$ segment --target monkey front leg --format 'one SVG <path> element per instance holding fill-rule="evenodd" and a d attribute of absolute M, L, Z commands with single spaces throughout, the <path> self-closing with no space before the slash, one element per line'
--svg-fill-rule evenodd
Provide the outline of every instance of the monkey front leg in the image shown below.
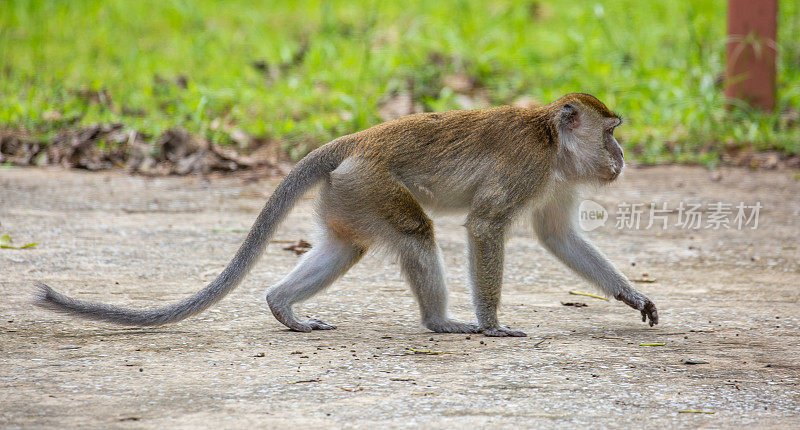
<path fill-rule="evenodd" d="M 508 328 L 499 324 L 497 314 L 501 293 L 503 264 L 504 258 L 504 230 L 496 227 L 477 226 L 468 223 L 467 227 L 468 231 L 469 253 L 468 259 L 469 271 L 474 303 L 480 331 L 487 336 L 527 336 L 524 332 Z"/>
<path fill-rule="evenodd" d="M 541 214 L 535 221 L 537 235 L 540 239 L 542 244 L 565 264 L 586 279 L 600 287 L 603 291 L 633 308 L 640 311 L 644 322 L 649 318 L 649 325 L 652 326 L 658 323 L 658 314 L 655 304 L 646 296 L 633 288 L 625 276 L 615 268 L 601 252 L 589 242 L 570 224 L 565 220 L 566 214 L 546 214 Z"/>

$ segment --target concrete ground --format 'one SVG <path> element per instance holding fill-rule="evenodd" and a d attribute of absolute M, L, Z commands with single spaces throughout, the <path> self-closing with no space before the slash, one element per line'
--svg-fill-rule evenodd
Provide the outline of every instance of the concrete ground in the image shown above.
<path fill-rule="evenodd" d="M 673 427 L 800 427 L 800 250 L 800 181 L 793 171 L 706 170 L 694 167 L 629 168 L 621 180 L 592 199 L 611 211 L 611 221 L 587 235 L 659 306 L 660 324 L 652 329 L 640 321 L 638 312 L 616 303 L 568 292 L 596 292 L 545 252 L 524 226 L 514 228 L 508 241 L 501 321 L 530 335 L 526 338 L 487 338 L 480 335 L 433 334 L 420 327 L 417 308 L 393 260 L 371 254 L 327 291 L 305 304 L 300 311 L 338 325 L 337 330 L 304 334 L 286 331 L 266 310 L 263 293 L 297 262 L 298 256 L 281 248 L 299 239 L 312 240 L 311 199 L 304 200 L 277 233 L 263 258 L 239 289 L 209 311 L 180 323 L 156 329 L 123 329 L 55 314 L 30 306 L 32 283 L 39 280 L 75 297 L 143 308 L 176 301 L 198 290 L 218 273 L 232 256 L 275 182 L 243 175 L 212 179 L 132 177 L 120 172 L 93 173 L 34 168 L 0 168 L 0 236 L 8 234 L 17 246 L 37 241 L 35 248 L 0 250 L 0 428 L 104 428 L 387 427 Z M 677 213 L 669 213 L 670 228 L 616 229 L 614 223 L 621 203 L 667 202 L 672 210 L 681 202 L 702 202 L 705 218 L 710 216 L 709 202 L 761 204 L 758 228 L 687 229 L 674 226 Z M 464 320 L 472 317 L 465 279 L 465 239 L 460 217 L 434 218 L 447 265 L 452 312 Z"/>

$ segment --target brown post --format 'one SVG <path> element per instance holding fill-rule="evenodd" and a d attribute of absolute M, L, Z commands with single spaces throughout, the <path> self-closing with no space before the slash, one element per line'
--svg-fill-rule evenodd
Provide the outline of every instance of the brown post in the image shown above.
<path fill-rule="evenodd" d="M 769 111 L 774 110 L 776 69 L 776 53 L 778 0 L 728 0 L 728 33 L 725 93 L 727 97 L 741 99 L 753 106 Z"/>

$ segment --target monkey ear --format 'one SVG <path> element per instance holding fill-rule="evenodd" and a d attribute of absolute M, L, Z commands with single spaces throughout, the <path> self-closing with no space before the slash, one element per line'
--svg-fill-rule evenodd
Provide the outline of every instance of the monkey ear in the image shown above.
<path fill-rule="evenodd" d="M 574 130 L 580 126 L 580 114 L 578 109 L 575 105 L 571 103 L 566 103 L 561 109 L 559 113 L 558 121 L 561 128 L 568 130 Z"/>

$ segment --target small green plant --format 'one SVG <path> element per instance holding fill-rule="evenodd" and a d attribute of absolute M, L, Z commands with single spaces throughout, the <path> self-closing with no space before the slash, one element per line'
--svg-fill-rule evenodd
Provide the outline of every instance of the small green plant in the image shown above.
<path fill-rule="evenodd" d="M 12 245 L 12 240 L 9 234 L 4 234 L 6 235 L 0 236 L 0 249 L 25 249 L 34 247 L 39 244 L 35 242 L 34 243 L 30 243 L 19 246 Z"/>

